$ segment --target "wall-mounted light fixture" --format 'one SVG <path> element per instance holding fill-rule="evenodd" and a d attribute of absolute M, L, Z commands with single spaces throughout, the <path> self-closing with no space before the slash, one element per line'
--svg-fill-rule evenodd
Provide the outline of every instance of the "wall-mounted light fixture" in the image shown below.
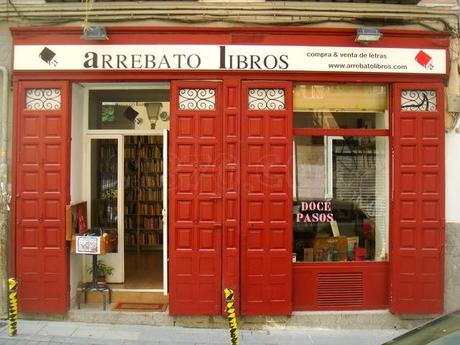
<path fill-rule="evenodd" d="M 357 42 L 361 44 L 367 44 L 370 42 L 374 42 L 380 40 L 382 34 L 378 28 L 358 28 L 356 33 L 355 42 Z"/>
<path fill-rule="evenodd" d="M 87 40 L 108 40 L 107 34 L 106 32 L 106 28 L 101 26 L 84 26 L 83 30 L 83 34 L 80 39 Z"/>
<path fill-rule="evenodd" d="M 162 103 L 158 102 L 146 102 L 145 105 L 147 112 L 148 117 L 151 125 L 151 129 L 155 129 L 156 125 L 156 123 L 159 119 L 160 111 L 162 107 Z"/>

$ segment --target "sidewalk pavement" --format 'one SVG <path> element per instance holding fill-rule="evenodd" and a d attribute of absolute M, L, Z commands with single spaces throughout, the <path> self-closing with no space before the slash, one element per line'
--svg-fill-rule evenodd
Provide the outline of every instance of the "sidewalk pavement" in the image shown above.
<path fill-rule="evenodd" d="M 69 344 L 80 345 L 231 345 L 228 329 L 214 329 L 171 327 L 161 327 L 141 325 L 97 324 L 63 321 L 52 321 L 18 320 L 18 335 L 9 338 L 6 325 L 0 328 L 0 345 L 65 345 Z M 305 328 L 266 328 L 268 329 L 255 331 L 247 330 L 240 330 L 240 345 L 378 345 L 404 332 L 404 330 L 348 330 Z"/>

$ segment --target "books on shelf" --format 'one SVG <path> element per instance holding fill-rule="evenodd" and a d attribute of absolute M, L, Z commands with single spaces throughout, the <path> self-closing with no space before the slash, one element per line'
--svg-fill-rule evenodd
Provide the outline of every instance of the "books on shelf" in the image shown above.
<path fill-rule="evenodd" d="M 124 180 L 125 184 L 124 202 L 125 226 L 125 245 L 134 248 L 138 251 L 152 249 L 161 245 L 163 236 L 162 231 L 163 227 L 162 220 L 163 196 L 163 153 L 162 142 L 163 140 L 161 136 L 127 136 L 125 139 L 125 160 L 124 164 L 125 168 L 125 176 Z"/>

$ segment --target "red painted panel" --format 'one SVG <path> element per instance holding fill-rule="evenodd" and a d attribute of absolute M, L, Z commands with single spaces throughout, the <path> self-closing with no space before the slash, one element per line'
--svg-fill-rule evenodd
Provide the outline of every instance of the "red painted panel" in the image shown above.
<path fill-rule="evenodd" d="M 15 198 L 13 212 L 15 239 L 15 270 L 19 283 L 19 308 L 21 312 L 66 312 L 69 305 L 69 287 L 68 254 L 65 238 L 65 205 L 69 203 L 69 170 L 70 134 L 69 87 L 66 82 L 20 82 L 16 93 L 14 122 L 15 132 L 15 155 L 14 174 L 16 178 L 13 185 Z M 28 89 L 43 89 L 41 88 L 60 89 L 61 107 L 55 110 L 26 109 L 26 93 Z"/>
<path fill-rule="evenodd" d="M 444 210 L 444 130 L 443 126 L 444 98 L 443 86 L 439 84 L 396 84 L 393 91 L 394 135 L 393 145 L 394 155 L 394 196 L 393 200 L 394 209 L 392 221 L 390 259 L 391 295 L 390 311 L 400 313 L 441 313 L 443 309 L 444 267 L 444 231 L 445 227 Z M 436 92 L 437 108 L 427 111 L 413 111 L 401 108 L 401 92 L 405 90 L 428 90 Z M 420 100 L 411 103 L 418 103 Z"/>
<path fill-rule="evenodd" d="M 347 46 L 358 47 L 359 43 L 355 41 L 356 30 L 351 28 L 325 28 L 259 27 L 235 27 L 231 28 L 189 27 L 153 27 L 141 26 L 121 27 L 111 26 L 107 28 L 110 41 L 100 41 L 100 44 L 168 44 L 184 43 L 193 44 L 245 44 L 278 45 L 297 45 L 301 42 L 306 42 L 312 46 Z M 81 27 L 17 27 L 11 29 L 14 44 L 77 44 L 86 44 L 81 39 Z M 373 42 L 373 47 L 384 47 L 449 48 L 449 35 L 444 32 L 433 32 L 409 30 L 390 30 L 382 30 L 383 36 L 378 42 Z"/>
<path fill-rule="evenodd" d="M 241 201 L 242 223 L 241 234 L 242 241 L 241 248 L 241 287 L 242 313 L 246 315 L 289 315 L 292 310 L 292 216 L 291 206 L 292 200 L 292 123 L 292 93 L 291 84 L 286 82 L 245 82 L 242 88 L 242 112 L 245 124 L 242 128 L 241 153 L 242 166 Z M 250 110 L 248 93 L 253 89 L 274 89 L 285 89 L 285 104 L 282 108 L 269 106 L 260 111 L 258 106 Z M 276 184 L 271 184 L 272 179 L 283 179 Z M 280 190 L 280 185 L 286 187 Z"/>
<path fill-rule="evenodd" d="M 225 78 L 223 84 L 223 117 L 224 121 L 223 142 L 223 201 L 224 205 L 223 212 L 223 246 L 222 251 L 223 255 L 222 288 L 230 288 L 234 289 L 235 305 L 238 314 L 240 311 L 240 248 L 239 244 L 240 232 L 240 86 L 241 84 L 239 78 Z"/>
<path fill-rule="evenodd" d="M 326 310 L 352 310 L 375 309 L 384 309 L 388 307 L 389 300 L 388 289 L 388 277 L 389 266 L 388 262 L 372 262 L 316 263 L 293 263 L 293 310 L 299 311 Z M 322 295 L 320 289 L 322 284 L 327 283 L 326 278 L 330 280 L 327 292 Z"/>
<path fill-rule="evenodd" d="M 170 264 L 170 315 L 215 315 L 221 313 L 222 289 L 221 285 L 222 245 L 222 138 L 221 87 L 220 83 L 210 82 L 178 82 L 172 84 L 171 121 L 171 141 L 169 157 L 170 173 L 169 177 L 170 217 L 169 254 Z M 215 91 L 214 108 L 209 110 L 203 109 L 186 110 L 179 105 L 179 94 L 181 89 L 211 89 Z M 191 104 L 197 101 L 191 99 Z"/>

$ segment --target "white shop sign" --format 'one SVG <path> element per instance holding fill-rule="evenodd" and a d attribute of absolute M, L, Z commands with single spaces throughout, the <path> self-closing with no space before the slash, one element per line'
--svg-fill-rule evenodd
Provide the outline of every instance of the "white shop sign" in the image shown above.
<path fill-rule="evenodd" d="M 221 46 L 215 45 L 105 45 L 15 45 L 14 50 L 14 69 L 18 71 L 33 70 L 90 70 L 220 70 L 283 71 L 393 73 L 446 74 L 446 49 L 398 48 L 341 47 L 303 46 L 232 45 Z"/>

